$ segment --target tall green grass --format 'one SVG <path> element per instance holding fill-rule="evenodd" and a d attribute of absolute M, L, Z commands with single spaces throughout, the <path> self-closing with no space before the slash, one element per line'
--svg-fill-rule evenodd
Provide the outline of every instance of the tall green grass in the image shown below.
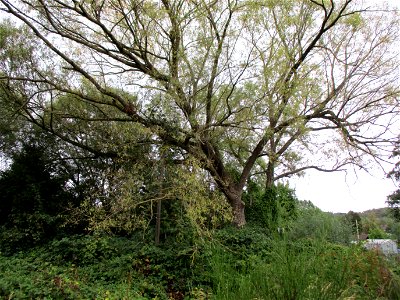
<path fill-rule="evenodd" d="M 247 259 L 245 264 L 236 262 L 236 254 L 220 244 L 214 244 L 210 261 L 212 268 L 214 299 L 235 299 L 239 300 L 262 299 L 280 299 L 284 300 L 299 299 L 400 299 L 400 291 L 394 283 L 393 275 L 386 266 L 384 257 L 375 252 L 368 252 L 356 246 L 349 247 L 333 245 L 328 243 L 311 241 L 300 241 L 292 242 L 285 240 L 274 240 L 266 258 L 262 258 L 256 255 L 252 255 Z"/>

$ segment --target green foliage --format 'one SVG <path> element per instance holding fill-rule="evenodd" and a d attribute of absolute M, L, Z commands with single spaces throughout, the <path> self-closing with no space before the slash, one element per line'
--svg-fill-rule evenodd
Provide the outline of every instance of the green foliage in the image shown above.
<path fill-rule="evenodd" d="M 2 117 L 0 119 L 0 152 L 2 156 L 10 156 L 13 151 L 18 145 L 18 140 L 24 138 L 24 134 L 23 129 L 28 126 L 17 113 L 17 109 L 15 104 L 10 100 L 7 94 L 8 93 L 8 89 L 4 83 L 0 79 L 0 113 Z M 0 28 L 1 31 L 1 25 Z"/>
<path fill-rule="evenodd" d="M 253 256 L 258 256 L 263 257 L 269 250 L 271 242 L 271 237 L 268 229 L 258 226 L 253 226 L 250 224 L 239 230 L 233 226 L 229 226 L 220 230 L 215 231 L 213 235 L 219 245 L 227 249 L 236 255 L 237 260 L 237 264 L 245 263 L 248 257 Z"/>
<path fill-rule="evenodd" d="M 7 257 L 0 254 L 0 298 L 19 299 L 23 298 L 79 299 L 182 299 L 184 294 L 190 294 L 193 288 L 193 293 L 201 294 L 202 277 L 203 266 L 196 253 L 197 249 L 194 243 L 171 243 L 157 247 L 142 239 L 139 234 L 128 238 L 101 236 L 74 236 L 52 241 L 48 245 Z"/>
<path fill-rule="evenodd" d="M 273 187 L 267 187 L 261 199 L 262 206 L 257 208 L 260 212 L 260 221 L 268 228 L 272 231 L 276 230 L 278 226 L 278 217 L 279 211 L 278 207 L 279 203 L 277 192 L 277 190 L 274 185 Z"/>
<path fill-rule="evenodd" d="M 363 232 L 367 234 L 369 239 L 389 239 L 395 237 L 391 233 L 391 228 L 395 230 L 394 224 L 395 222 L 392 217 L 390 209 L 386 208 L 381 209 L 377 209 L 364 212 L 361 216 L 362 216 L 363 228 Z"/>
<path fill-rule="evenodd" d="M 204 174 L 200 173 L 198 166 L 190 159 L 181 164 L 175 164 L 171 157 L 165 155 L 159 159 L 149 160 L 133 165 L 133 170 L 122 170 L 116 173 L 112 181 L 118 183 L 118 188 L 112 190 L 105 205 L 94 205 L 90 202 L 81 208 L 89 215 L 90 225 L 90 230 L 94 232 L 109 232 L 128 235 L 138 230 L 153 234 L 156 220 L 155 216 L 157 201 L 161 200 L 161 241 L 183 240 L 191 238 L 187 234 L 193 235 L 224 226 L 231 221 L 232 215 L 231 208 L 220 191 L 211 186 L 209 178 Z"/>
<path fill-rule="evenodd" d="M 397 189 L 396 191 L 391 194 L 386 198 L 388 199 L 387 201 L 388 205 L 391 209 L 393 216 L 397 221 L 400 221 L 400 189 Z"/>
<path fill-rule="evenodd" d="M 350 211 L 345 215 L 345 219 L 351 224 L 352 228 L 354 234 L 359 233 L 362 231 L 362 224 L 361 217 L 358 213 L 351 211 Z"/>
<path fill-rule="evenodd" d="M 386 231 L 386 232 L 390 234 L 393 239 L 397 240 L 398 244 L 400 241 L 400 223 L 396 221 L 392 220 L 393 221 L 389 223 L 387 228 Z"/>
<path fill-rule="evenodd" d="M 371 227 L 368 232 L 368 239 L 390 239 L 391 237 L 391 235 L 387 233 L 383 230 L 377 226 L 373 226 L 375 227 Z"/>
<path fill-rule="evenodd" d="M 290 189 L 287 185 L 279 184 L 276 186 L 268 187 L 265 191 L 257 184 L 253 182 L 249 182 L 248 190 L 243 197 L 246 204 L 246 218 L 248 222 L 267 228 L 272 232 L 277 232 L 278 229 L 283 230 L 289 228 L 291 223 L 297 216 L 297 204 L 298 200 L 295 194 L 294 190 Z"/>
<path fill-rule="evenodd" d="M 1 257 L 0 267 L 5 277 L 1 277 L 0 286 L 0 296 L 19 299 L 24 298 L 81 299 L 104 299 L 108 296 L 112 296 L 112 299 L 127 299 L 140 296 L 139 292 L 133 289 L 128 281 L 131 263 L 127 249 L 118 248 L 120 243 L 116 245 L 117 240 L 109 241 L 105 240 L 96 244 L 88 238 L 80 239 L 71 238 L 67 240 L 61 242 L 63 248 L 55 242 L 45 247 L 28 252 L 23 256 L 19 254 L 7 258 Z M 72 251 L 79 252 L 79 248 L 84 240 L 90 242 L 88 246 L 81 248 L 79 256 L 69 261 L 66 252 Z M 112 247 L 114 253 L 112 258 L 106 254 L 93 260 L 92 254 L 108 250 L 109 254 Z M 110 244 L 104 248 L 104 243 Z M 130 245 L 125 243 L 125 247 Z M 83 257 L 83 261 L 78 260 Z"/>
<path fill-rule="evenodd" d="M 0 232 L 1 250 L 9 253 L 22 248 L 39 244 L 62 234 L 67 230 L 73 231 L 75 228 L 68 228 L 64 227 L 68 214 L 67 210 L 72 207 L 79 205 L 79 200 L 65 188 L 68 179 L 62 177 L 52 163 L 47 160 L 45 147 L 33 144 L 24 144 L 20 152 L 15 153 L 13 157 L 13 162 L 9 169 L 1 173 L 0 184 Z"/>
<path fill-rule="evenodd" d="M 269 255 L 265 260 L 258 257 L 250 257 L 246 268 L 239 269 L 235 268 L 235 254 L 215 244 L 210 264 L 212 268 L 214 299 L 344 299 L 348 298 L 363 299 L 375 299 L 381 297 L 385 299 L 396 299 L 400 294 L 395 277 L 390 271 L 383 257 L 374 252 L 367 252 L 358 247 L 341 247 L 326 243 L 316 243 L 311 240 L 305 243 L 299 242 L 294 243 L 283 240 L 272 242 Z"/>
<path fill-rule="evenodd" d="M 33 63 L 34 59 L 31 59 L 34 57 L 33 53 L 35 48 L 38 49 L 38 42 L 29 32 L 26 27 L 17 27 L 13 22 L 8 19 L 3 19 L 0 23 L 0 65 L 2 71 L 11 72 L 16 72 L 13 74 L 20 74 L 27 71 L 29 63 Z"/>
<path fill-rule="evenodd" d="M 363 18 L 364 10 L 345 2 L 337 4 L 311 1 L 203 1 L 165 2 L 162 6 L 150 1 L 123 1 L 98 3 L 83 0 L 79 5 L 53 5 L 49 1 L 36 6 L 36 1 L 19 1 L 18 9 L 2 1 L 6 8 L 1 11 L 20 20 L 25 27 L 6 22 L 0 23 L 0 67 L 2 87 L 27 119 L 73 145 L 75 152 L 110 158 L 105 168 L 98 167 L 91 177 L 93 185 L 98 184 L 101 196 L 120 193 L 118 183 L 112 181 L 113 172 L 136 167 L 142 170 L 158 159 L 160 145 L 178 153 L 177 159 L 184 160 L 189 154 L 203 170 L 196 173 L 201 177 L 207 170 L 232 205 L 236 205 L 251 174 L 265 174 L 264 163 L 268 165 L 268 182 L 298 173 L 310 167 L 329 168 L 322 162 L 315 164 L 302 159 L 318 149 L 318 143 L 328 144 L 319 139 L 309 143 L 319 130 L 331 130 L 330 139 L 338 140 L 343 135 L 342 143 L 349 146 L 348 151 L 327 151 L 326 155 L 338 162 L 361 164 L 365 158 L 353 154 L 362 148 L 364 154 L 379 155 L 372 148 L 381 146 L 382 141 L 368 136 L 369 131 L 362 128 L 379 124 L 378 117 L 395 113 L 391 102 L 396 96 L 397 86 L 393 85 L 392 70 L 396 70 L 396 62 L 388 50 L 396 39 L 397 18 L 369 17 L 367 23 Z M 280 202 L 278 192 L 268 188 L 260 199 L 255 198 L 255 209 L 261 217 L 257 219 L 271 230 L 285 227 L 287 207 Z M 105 220 L 121 208 L 124 213 L 111 227 L 128 224 L 127 231 L 136 229 L 148 221 L 148 204 L 144 215 L 129 223 L 127 216 L 143 199 L 96 199 L 90 200 L 104 205 Z M 153 176 L 134 174 L 135 187 L 140 188 L 142 183 Z M 353 91 L 354 104 L 343 97 L 345 88 Z M 376 87 L 363 84 L 381 77 Z M 101 169 L 110 176 L 100 176 L 104 181 L 95 179 Z M 29 22 L 24 11 L 28 12 L 36 22 Z M 233 218 L 234 222 L 246 223 L 244 218 Z M 331 89 L 338 81 L 342 82 L 332 94 Z M 226 199 L 214 197 L 223 206 Z M 381 109 L 378 114 L 372 114 L 375 106 Z M 360 69 L 368 70 L 365 75 L 355 71 Z M 364 136 L 354 138 L 357 132 L 363 132 Z M 243 211 L 235 209 L 233 213 L 242 215 Z M 114 160 L 117 156 L 121 161 L 119 166 Z M 134 11 L 128 17 L 124 11 Z M 57 44 L 57 36 L 64 42 Z M 354 116 L 353 111 L 363 112 Z"/>
<path fill-rule="evenodd" d="M 10 256 L 5 256 L 0 253 L 0 297 L 7 299 L 194 299 L 374 299 L 397 299 L 400 294 L 397 263 L 386 259 L 375 251 L 366 251 L 357 246 L 347 247 L 310 239 L 299 239 L 295 241 L 283 237 L 271 239 L 266 229 L 248 226 L 240 230 L 232 227 L 216 230 L 210 238 L 200 239 L 192 235 L 191 239 L 170 242 L 155 246 L 150 241 L 137 234 L 127 238 L 93 235 L 70 236 L 50 242 L 46 245 Z"/>
<path fill-rule="evenodd" d="M 335 243 L 348 244 L 352 238 L 352 226 L 343 216 L 336 216 L 330 213 L 327 213 L 322 211 L 316 207 L 307 203 L 302 202 L 300 205 L 298 217 L 292 224 L 292 228 L 289 233 L 289 236 L 294 240 L 300 238 L 309 238 L 319 240 L 324 240 Z"/>
<path fill-rule="evenodd" d="M 365 19 L 360 13 L 354 13 L 344 19 L 344 24 L 351 27 L 353 31 L 354 30 L 355 31 L 359 29 L 364 25 L 366 20 Z"/>
<path fill-rule="evenodd" d="M 399 188 L 387 197 L 387 201 L 386 201 L 392 213 L 395 220 L 400 221 L 400 188 Z M 392 179 L 397 181 L 400 182 L 400 161 L 398 161 L 391 172 L 389 172 L 388 177 L 392 178 Z M 400 144 L 397 144 L 393 152 L 392 157 L 400 157 Z"/>

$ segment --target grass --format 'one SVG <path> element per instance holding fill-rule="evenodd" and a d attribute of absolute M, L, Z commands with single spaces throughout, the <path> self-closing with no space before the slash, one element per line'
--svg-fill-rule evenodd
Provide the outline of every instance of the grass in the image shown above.
<path fill-rule="evenodd" d="M 267 259 L 261 259 L 257 256 L 250 256 L 245 266 L 238 267 L 235 263 L 236 255 L 220 245 L 215 245 L 210 263 L 213 267 L 214 299 L 241 299 L 245 300 L 254 299 L 354 299 L 400 299 L 400 291 L 398 287 L 398 279 L 387 266 L 386 258 L 378 253 L 366 251 L 356 246 L 351 247 L 334 245 L 327 243 L 311 241 L 302 241 L 292 242 L 285 240 L 274 240 Z"/>

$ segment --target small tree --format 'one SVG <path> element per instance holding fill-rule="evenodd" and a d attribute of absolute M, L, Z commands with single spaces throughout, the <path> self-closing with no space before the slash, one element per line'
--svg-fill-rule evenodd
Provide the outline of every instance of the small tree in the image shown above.
<path fill-rule="evenodd" d="M 349 211 L 345 216 L 346 220 L 352 225 L 353 233 L 355 234 L 359 234 L 361 231 L 362 233 L 362 224 L 361 217 L 357 212 Z"/>

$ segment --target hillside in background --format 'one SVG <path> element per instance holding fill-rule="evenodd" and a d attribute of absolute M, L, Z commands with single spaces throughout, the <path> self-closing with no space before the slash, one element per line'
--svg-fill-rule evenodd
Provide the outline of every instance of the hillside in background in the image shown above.
<path fill-rule="evenodd" d="M 391 213 L 389 208 L 385 207 L 383 208 L 379 208 L 367 210 L 359 213 L 361 216 L 368 217 L 373 217 L 380 218 L 391 217 Z"/>
<path fill-rule="evenodd" d="M 347 213 L 336 213 L 333 215 L 345 217 L 349 222 L 353 223 L 353 226 L 357 226 L 355 220 L 357 220 L 358 225 L 359 235 L 363 238 L 389 238 L 393 239 L 400 240 L 400 226 L 399 222 L 396 222 L 389 208 L 385 207 L 384 208 L 380 208 L 368 210 L 361 212 L 356 212 L 350 211 Z"/>

